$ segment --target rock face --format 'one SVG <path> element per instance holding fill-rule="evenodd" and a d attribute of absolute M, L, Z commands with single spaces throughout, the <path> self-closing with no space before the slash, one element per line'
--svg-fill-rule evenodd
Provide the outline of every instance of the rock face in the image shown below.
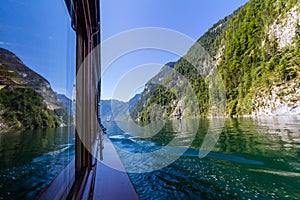
<path fill-rule="evenodd" d="M 44 98 L 44 101 L 47 105 L 50 110 L 59 109 L 63 108 L 62 105 L 57 98 L 56 95 L 52 89 L 49 82 L 43 77 L 30 69 L 26 66 L 24 64 L 16 55 L 9 51 L 2 48 L 0 48 L 0 64 L 4 66 L 8 69 L 12 71 L 16 74 L 17 74 L 21 83 L 31 86 L 32 88 Z"/>
<path fill-rule="evenodd" d="M 252 111 L 252 115 L 261 116 L 285 115 L 298 114 L 300 114 L 300 81 L 296 82 L 292 81 L 293 82 L 288 82 L 284 84 L 279 85 L 275 85 L 268 89 L 260 92 L 254 100 L 254 102 L 256 110 Z"/>
<path fill-rule="evenodd" d="M 300 114 L 300 78 L 293 79 L 294 80 L 279 84 L 271 85 L 270 88 L 266 88 L 259 92 L 254 99 L 254 110 L 251 115 L 264 116 L 283 115 Z M 285 48 L 288 49 L 295 46 L 295 40 L 296 34 L 300 25 L 300 5 L 299 3 L 288 11 L 280 15 L 268 28 L 268 36 L 270 41 L 274 40 L 278 43 L 278 47 L 281 51 Z M 294 63 L 299 66 L 299 62 Z"/>
<path fill-rule="evenodd" d="M 228 116 L 269 115 L 281 115 L 300 114 L 300 40 L 300 0 L 285 1 L 281 0 L 267 0 L 263 1 L 255 0 L 251 0 L 236 11 L 231 15 L 221 20 L 205 33 L 189 50 L 187 54 L 172 64 L 172 68 L 162 67 L 161 71 L 147 83 L 139 101 L 131 114 L 135 119 L 144 121 L 159 120 L 161 116 L 173 118 L 179 115 L 188 117 L 195 111 L 186 109 L 194 106 L 189 102 L 190 96 L 181 95 L 186 93 L 185 89 L 178 90 L 173 86 L 183 84 L 179 77 L 173 75 L 169 71 L 174 69 L 188 80 L 199 103 L 200 114 L 206 116 L 216 116 L 215 113 Z M 211 70 L 217 68 L 221 78 L 217 80 L 212 78 Z M 217 101 L 209 101 L 212 96 L 220 102 L 226 102 L 225 109 L 218 107 Z M 157 104 L 164 109 L 157 114 L 150 114 Z M 225 87 L 225 96 L 218 94 L 220 83 Z M 151 84 L 152 79 L 164 84 L 164 88 Z M 212 86 L 211 81 L 218 83 Z M 180 98 L 173 97 L 179 94 Z M 204 54 L 202 48 L 207 52 Z"/>
<path fill-rule="evenodd" d="M 17 122 L 24 119 L 18 119 L 20 115 L 17 110 L 23 107 L 23 103 L 26 104 L 34 102 L 39 102 L 38 105 L 29 105 L 24 108 L 32 108 L 25 112 L 35 112 L 37 119 L 33 119 L 32 123 L 36 125 L 26 124 L 26 128 L 50 127 L 48 125 L 55 126 L 49 122 L 53 121 L 57 124 L 56 120 L 59 120 L 61 125 L 67 124 L 68 119 L 69 115 L 65 108 L 59 101 L 56 95 L 52 89 L 49 82 L 45 78 L 28 68 L 16 55 L 9 51 L 2 48 L 0 48 L 0 90 L 4 88 L 9 91 L 12 96 L 6 98 L 11 98 L 18 103 L 22 102 L 22 105 L 21 104 L 17 106 L 11 105 L 10 109 L 5 111 L 5 108 L 0 108 L 0 114 L 5 115 L 0 118 L 0 127 L 8 127 L 5 123 L 6 113 L 11 112 L 10 118 L 14 119 Z M 15 95 L 20 95 L 21 100 L 19 102 Z M 23 113 L 24 118 L 31 115 L 29 114 Z M 14 128 L 14 124 L 11 124 L 10 127 Z M 22 124 L 19 124 L 18 127 L 22 128 Z M 28 96 L 28 94 L 32 94 L 32 97 Z M 2 102 L 7 104 L 10 102 Z M 26 98 L 27 100 L 23 102 Z M 44 105 L 41 104 L 42 101 Z M 24 95 L 22 98 L 22 94 Z M 51 115 L 55 114 L 55 116 Z M 5 93 L 6 91 L 2 92 Z"/>
<path fill-rule="evenodd" d="M 300 5 L 296 5 L 286 13 L 282 15 L 268 28 L 269 30 L 269 39 L 271 40 L 275 38 L 278 42 L 279 46 L 281 49 L 289 45 L 292 45 L 293 38 L 295 37 L 296 30 L 297 26 L 300 26 Z"/>

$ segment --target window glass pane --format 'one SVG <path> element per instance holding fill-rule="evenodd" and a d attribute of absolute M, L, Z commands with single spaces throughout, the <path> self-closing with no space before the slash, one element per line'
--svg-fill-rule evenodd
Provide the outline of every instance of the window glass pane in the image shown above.
<path fill-rule="evenodd" d="M 2 0 L 0 4 L 0 199 L 20 198 L 30 199 L 38 197 L 41 192 L 50 185 L 54 179 L 74 158 L 74 145 L 75 141 L 74 126 L 74 110 L 71 102 L 75 102 L 73 95 L 75 71 L 75 33 L 71 27 L 70 17 L 64 1 L 8 0 Z M 64 173 L 63 180 L 67 185 L 72 173 Z"/>

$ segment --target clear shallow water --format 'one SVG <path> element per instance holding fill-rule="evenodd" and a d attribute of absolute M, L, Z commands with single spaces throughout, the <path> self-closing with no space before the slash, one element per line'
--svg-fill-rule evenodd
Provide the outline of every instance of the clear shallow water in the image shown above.
<path fill-rule="evenodd" d="M 122 161 L 129 172 L 137 168 L 143 169 L 147 166 L 157 165 L 157 158 L 143 159 L 126 152 L 143 153 L 153 152 L 166 146 L 173 138 L 178 138 L 182 142 L 173 146 L 169 154 L 177 154 L 182 147 L 192 141 L 191 146 L 173 163 L 158 170 L 144 173 L 128 173 L 141 199 L 300 199 L 300 116 L 293 117 L 277 117 L 261 119 L 226 119 L 225 123 L 217 143 L 209 154 L 203 158 L 199 158 L 199 152 L 209 126 L 209 120 L 200 120 L 199 129 L 195 137 L 191 137 L 188 126 L 189 121 L 173 121 L 167 123 L 161 132 L 150 138 L 140 138 L 132 133 L 121 131 L 114 122 L 105 122 L 109 136 L 119 152 Z M 178 127 L 187 126 L 183 131 L 178 131 Z M 139 165 L 133 165 L 137 160 L 141 161 Z"/>
<path fill-rule="evenodd" d="M 74 129 L 69 127 L 63 127 L 65 128 L 34 130 L 30 130 L 23 132 L 0 133 L 0 199 L 35 199 L 43 189 L 49 185 L 52 181 L 61 171 L 74 157 Z"/>

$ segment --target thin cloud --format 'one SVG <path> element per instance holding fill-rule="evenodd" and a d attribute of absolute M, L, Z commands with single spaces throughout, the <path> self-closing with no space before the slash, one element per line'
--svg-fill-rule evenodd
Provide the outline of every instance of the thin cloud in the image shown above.
<path fill-rule="evenodd" d="M 11 44 L 11 43 L 0 41 L 0 45 L 10 46 Z"/>

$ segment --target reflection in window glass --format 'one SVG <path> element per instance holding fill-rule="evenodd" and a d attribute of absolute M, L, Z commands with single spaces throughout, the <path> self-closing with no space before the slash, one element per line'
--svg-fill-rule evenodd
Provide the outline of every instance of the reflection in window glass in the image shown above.
<path fill-rule="evenodd" d="M 73 99 L 73 86 L 75 74 L 74 69 L 75 34 L 70 25 L 70 17 L 63 1 L 10 0 L 0 1 L 0 199 L 22 198 L 29 199 L 38 197 L 43 190 L 49 186 L 54 179 L 74 158 L 74 110 L 72 105 Z M 70 180 L 71 173 L 65 173 L 65 181 Z"/>

